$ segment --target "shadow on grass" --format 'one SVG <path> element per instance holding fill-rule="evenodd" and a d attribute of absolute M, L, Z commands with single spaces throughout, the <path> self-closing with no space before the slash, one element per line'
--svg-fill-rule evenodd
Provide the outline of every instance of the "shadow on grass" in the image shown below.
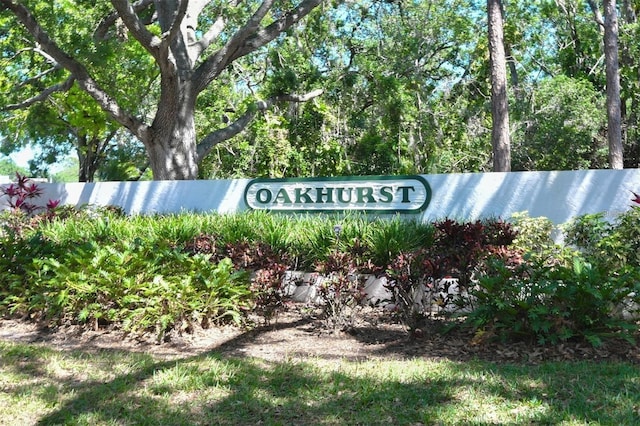
<path fill-rule="evenodd" d="M 88 353 L 83 351 L 62 352 L 23 344 L 2 345 L 2 373 L 28 375 L 31 379 L 15 386 L 4 384 L 3 391 L 18 399 L 23 395 L 31 395 L 49 407 L 38 420 L 38 424 L 234 425 L 337 424 L 342 425 L 493 424 L 556 424 L 566 421 L 572 424 L 638 424 L 640 404 L 640 372 L 630 363 L 547 363 L 535 366 L 501 365 L 478 361 L 465 362 L 421 360 L 331 363 L 321 360 L 270 363 L 255 359 L 226 356 L 213 352 L 177 360 L 159 362 L 150 355 L 106 350 Z"/>

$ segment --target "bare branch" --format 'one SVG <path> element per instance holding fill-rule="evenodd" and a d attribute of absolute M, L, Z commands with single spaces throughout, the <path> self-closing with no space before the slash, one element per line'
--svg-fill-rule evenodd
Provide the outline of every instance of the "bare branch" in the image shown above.
<path fill-rule="evenodd" d="M 267 102 L 267 108 L 269 108 L 276 103 L 281 102 L 291 102 L 300 103 L 307 102 L 319 96 L 320 96 L 324 93 L 324 89 L 317 89 L 312 91 L 305 94 L 300 95 L 296 94 L 289 94 L 281 95 L 271 98 Z"/>
<path fill-rule="evenodd" d="M 226 25 L 226 21 L 223 17 L 219 16 L 209 28 L 205 34 L 198 40 L 189 47 L 195 49 L 194 56 L 196 58 L 200 56 L 203 51 L 207 49 L 210 45 L 221 33 L 224 29 Z"/>
<path fill-rule="evenodd" d="M 602 28 L 604 28 L 604 24 L 605 25 L 603 16 L 598 6 L 595 1 L 596 0 L 588 0 L 588 3 L 593 13 L 595 22 Z"/>
<path fill-rule="evenodd" d="M 296 8 L 285 14 L 279 19 L 275 21 L 264 29 L 259 31 L 250 37 L 244 45 L 239 51 L 237 56 L 233 56 L 232 60 L 250 53 L 272 41 L 282 33 L 308 15 L 312 10 L 323 2 L 323 0 L 303 0 Z"/>
<path fill-rule="evenodd" d="M 323 94 L 323 89 L 317 89 L 308 93 L 300 95 L 294 94 L 289 94 L 276 96 L 264 101 L 258 101 L 247 109 L 244 114 L 226 127 L 210 133 L 197 145 L 198 163 L 218 144 L 235 136 L 242 132 L 251 122 L 257 113 L 269 109 L 275 104 L 281 102 L 306 102 Z"/>
<path fill-rule="evenodd" d="M 3 108 L 3 110 L 13 110 L 22 109 L 30 106 L 38 102 L 44 101 L 52 94 L 56 92 L 65 92 L 69 90 L 72 86 L 75 80 L 71 75 L 66 81 L 52 86 L 42 91 L 42 92 L 35 96 L 16 104 L 10 104 Z"/>
<path fill-rule="evenodd" d="M 214 21 L 199 40 L 195 40 L 195 36 L 190 42 L 190 48 L 192 52 L 191 56 L 197 59 L 211 44 L 222 32 L 226 26 L 226 19 L 220 14 Z M 189 13 L 194 24 L 190 24 L 192 32 L 193 30 L 194 32 L 197 25 L 197 17 L 202 11 L 205 5 L 211 3 L 206 0 L 201 0 L 201 2 L 190 2 L 190 9 Z M 243 1 L 241 0 L 233 0 L 229 2 L 229 7 L 235 7 Z"/>
<path fill-rule="evenodd" d="M 40 54 L 46 61 L 52 65 L 49 69 L 43 71 L 34 76 L 27 79 L 19 83 L 18 87 L 23 87 L 32 84 L 39 81 L 48 75 L 64 68 L 53 58 L 41 49 L 38 47 L 30 48 L 21 49 L 7 61 L 9 62 L 13 60 L 23 53 L 28 52 L 34 52 Z"/>
<path fill-rule="evenodd" d="M 256 27 L 258 18 L 267 12 L 266 8 L 272 6 L 271 2 L 264 1 L 250 21 L 233 36 L 225 46 L 207 58 L 198 69 L 194 77 L 196 91 L 202 91 L 229 63 L 256 50 L 273 40 L 280 34 L 298 22 L 311 12 L 314 8 L 321 4 L 324 0 L 303 0 L 297 7 L 291 10 L 265 28 L 261 30 Z"/>
<path fill-rule="evenodd" d="M 264 0 L 249 20 L 247 20 L 246 24 L 235 33 L 225 45 L 223 49 L 231 57 L 249 37 L 258 32 L 262 20 L 273 6 L 274 0 Z M 232 62 L 233 58 L 227 62 Z"/>
<path fill-rule="evenodd" d="M 21 82 L 18 86 L 19 87 L 23 87 L 32 84 L 34 84 L 39 81 L 46 76 L 56 71 L 62 70 L 62 66 L 54 66 L 50 68 L 46 70 L 45 70 L 34 76 Z"/>

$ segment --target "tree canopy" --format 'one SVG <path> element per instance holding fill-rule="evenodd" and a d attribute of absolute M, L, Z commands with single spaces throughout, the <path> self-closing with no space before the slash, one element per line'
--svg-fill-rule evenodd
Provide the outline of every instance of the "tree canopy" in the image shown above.
<path fill-rule="evenodd" d="M 486 171 L 493 169 L 491 77 L 487 2 L 456 0 L 409 2 L 362 0 L 324 2 L 320 0 L 283 1 L 161 0 L 99 0 L 93 3 L 80 0 L 0 0 L 0 85 L 3 95 L 0 104 L 2 151 L 8 153 L 28 144 L 38 145 L 42 164 L 72 152 L 79 158 L 79 179 L 138 179 L 151 169 L 155 179 L 176 179 L 265 176 L 428 173 Z M 608 167 L 608 140 L 612 129 L 606 113 L 608 78 L 605 60 L 605 25 L 612 11 L 594 1 L 537 0 L 532 2 L 502 1 L 504 46 L 509 117 L 510 168 L 520 170 Z M 638 123 L 640 36 L 637 21 L 640 3 L 626 0 L 617 2 L 620 99 L 620 136 L 624 167 L 640 166 Z"/>

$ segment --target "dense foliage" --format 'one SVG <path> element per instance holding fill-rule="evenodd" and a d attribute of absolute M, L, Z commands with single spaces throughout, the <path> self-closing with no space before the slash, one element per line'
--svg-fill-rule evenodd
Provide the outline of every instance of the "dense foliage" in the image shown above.
<path fill-rule="evenodd" d="M 405 2 L 357 1 L 325 3 L 307 16 L 302 25 L 289 29 L 286 35 L 234 62 L 197 100 L 195 119 L 198 139 L 234 123 L 257 102 L 288 94 L 323 89 L 323 94 L 306 103 L 276 103 L 261 113 L 239 134 L 218 144 L 200 163 L 200 178 L 419 173 L 442 173 L 491 169 L 489 60 L 486 29 L 486 3 L 463 0 Z M 605 94 L 602 31 L 596 18 L 600 3 L 584 0 L 569 2 L 546 0 L 531 2 L 504 2 L 504 39 L 507 56 L 513 170 L 599 168 L 607 165 Z M 45 172 L 47 165 L 74 150 L 80 160 L 80 178 L 110 180 L 149 178 L 144 148 L 115 124 L 79 89 L 50 93 L 43 102 L 21 109 L 12 108 L 64 79 L 65 74 L 41 52 L 7 11 L 0 12 L 2 66 L 0 85 L 5 96 L 0 102 L 0 119 L 3 124 L 1 151 L 8 153 L 32 143 L 41 148 L 33 162 L 33 172 Z M 87 9 L 79 1 L 55 2 L 27 2 L 56 43 L 86 62 L 89 73 L 128 111 L 143 118 L 153 113 L 160 88 L 159 77 L 148 55 L 124 26 L 116 26 L 96 41 L 98 24 L 112 6 L 102 1 Z M 619 9 L 619 42 L 624 156 L 626 168 L 640 165 L 638 56 L 640 52 L 637 2 L 623 1 Z M 213 7 L 201 16 L 202 23 L 213 21 L 218 8 Z M 249 8 L 230 15 L 232 23 L 241 22 Z"/>
<path fill-rule="evenodd" d="M 0 314 L 25 317 L 48 324 L 79 323 L 94 327 L 113 326 L 136 333 L 153 333 L 160 341 L 171 330 L 180 332 L 230 321 L 242 324 L 257 315 L 268 323 L 291 304 L 285 278 L 288 271 L 299 270 L 317 273 L 322 279 L 317 281 L 318 306 L 330 327 L 351 328 L 357 323 L 359 311 L 368 300 L 363 288 L 367 276 L 385 277 L 390 299 L 380 303 L 379 309 L 387 309 L 417 337 L 432 319 L 441 318 L 453 326 L 474 328 L 476 344 L 489 339 L 534 339 L 542 343 L 555 343 L 570 339 L 586 339 L 596 346 L 605 338 L 633 338 L 638 329 L 638 309 L 640 301 L 639 226 L 640 208 L 632 208 L 610 223 L 598 216 L 581 216 L 565 227 L 567 245 L 552 243 L 549 220 L 519 214 L 509 221 L 495 220 L 464 222 L 445 220 L 427 224 L 396 218 L 371 218 L 361 215 L 333 216 L 283 216 L 257 212 L 234 215 L 189 214 L 126 217 L 119 210 L 86 208 L 72 212 L 55 207 L 38 214 L 27 215 L 18 208 L 3 211 L 0 221 Z"/>

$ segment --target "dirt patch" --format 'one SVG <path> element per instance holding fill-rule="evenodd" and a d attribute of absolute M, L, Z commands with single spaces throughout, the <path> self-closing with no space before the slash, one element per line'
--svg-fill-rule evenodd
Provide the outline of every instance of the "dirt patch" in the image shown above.
<path fill-rule="evenodd" d="M 475 343 L 473 333 L 460 330 L 442 334 L 438 331 L 443 323 L 436 321 L 426 324 L 415 337 L 410 337 L 402 326 L 376 313 L 367 314 L 350 332 L 329 331 L 322 320 L 307 311 L 294 310 L 280 316 L 272 325 L 243 328 L 228 326 L 200 329 L 187 333 L 172 332 L 165 343 L 158 344 L 151 338 L 135 338 L 117 330 L 103 329 L 96 331 L 77 326 L 64 326 L 53 328 L 43 328 L 26 321 L 5 319 L 0 321 L 0 340 L 39 344 L 56 349 L 92 351 L 113 350 L 150 353 L 165 359 L 181 358 L 212 352 L 235 357 L 253 357 L 273 361 L 313 358 L 359 361 L 381 359 L 404 359 L 423 358 L 462 361 L 477 359 L 500 362 L 535 363 L 553 360 L 627 361 L 640 364 L 640 347 L 624 341 L 610 340 L 597 349 L 583 342 L 571 342 L 555 345 L 539 345 L 523 342 L 505 344 L 492 342 Z"/>

